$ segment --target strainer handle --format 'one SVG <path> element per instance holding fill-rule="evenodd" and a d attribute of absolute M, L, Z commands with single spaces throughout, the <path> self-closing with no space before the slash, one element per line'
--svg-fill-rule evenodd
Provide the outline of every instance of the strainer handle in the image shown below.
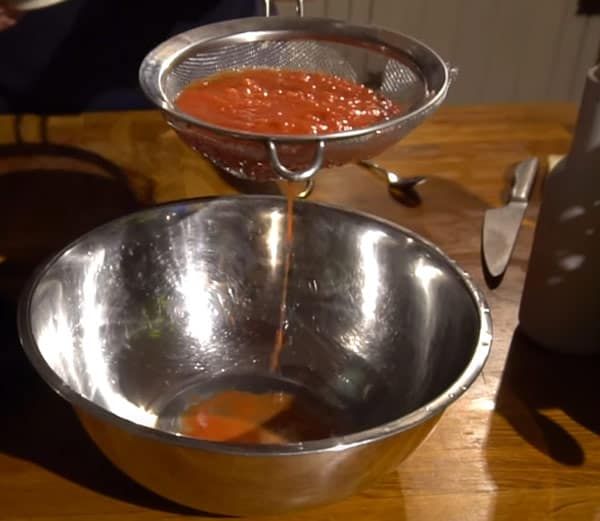
<path fill-rule="evenodd" d="M 315 156 L 311 167 L 306 170 L 298 172 L 294 172 L 283 165 L 280 160 L 277 150 L 277 145 L 274 141 L 270 140 L 267 142 L 271 161 L 271 165 L 278 175 L 290 181 L 306 181 L 316 174 L 321 169 L 324 158 L 325 143 L 322 139 L 317 142 L 317 147 Z"/>
<path fill-rule="evenodd" d="M 304 0 L 296 0 L 296 10 L 297 14 L 300 18 L 304 16 Z M 271 14 L 271 1 L 273 0 L 264 0 L 265 12 L 265 16 L 270 18 Z"/>

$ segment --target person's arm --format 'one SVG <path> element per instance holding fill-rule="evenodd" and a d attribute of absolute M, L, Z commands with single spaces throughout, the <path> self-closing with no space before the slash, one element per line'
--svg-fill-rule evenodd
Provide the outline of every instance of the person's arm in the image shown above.
<path fill-rule="evenodd" d="M 0 31 L 7 29 L 15 25 L 19 19 L 22 15 L 21 11 L 2 2 L 0 2 Z"/>

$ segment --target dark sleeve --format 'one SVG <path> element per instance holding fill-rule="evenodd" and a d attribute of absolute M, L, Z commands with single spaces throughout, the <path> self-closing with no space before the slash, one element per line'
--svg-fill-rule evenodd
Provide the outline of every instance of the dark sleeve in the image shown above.
<path fill-rule="evenodd" d="M 140 63 L 149 50 L 173 34 L 194 27 L 223 20 L 260 14 L 261 0 L 170 0 L 166 2 L 135 0 L 71 0 L 56 6 L 29 13 L 5 35 L 0 34 L 0 58 L 9 54 L 10 60 L 4 61 L 3 72 L 0 78 L 0 110 L 7 112 L 67 113 L 91 110 L 143 109 L 151 106 L 139 89 L 137 74 Z"/>
<path fill-rule="evenodd" d="M 579 0 L 577 14 L 590 16 L 591 15 L 596 15 L 600 14 L 600 0 Z"/>

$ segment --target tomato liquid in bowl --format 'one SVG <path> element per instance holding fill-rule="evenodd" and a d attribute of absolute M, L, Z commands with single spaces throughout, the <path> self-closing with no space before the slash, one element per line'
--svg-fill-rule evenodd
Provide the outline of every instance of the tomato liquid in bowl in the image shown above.
<path fill-rule="evenodd" d="M 246 69 L 226 72 L 191 83 L 176 98 L 175 105 L 181 111 L 204 123 L 227 129 L 265 136 L 321 136 L 365 128 L 402 115 L 405 109 L 378 93 L 364 86 L 333 75 L 284 69 Z M 232 174 L 257 180 L 266 180 L 275 178 L 264 142 L 232 137 L 192 125 L 183 128 L 179 124 L 178 131 L 183 140 L 218 166 Z M 279 155 L 283 164 L 291 170 L 301 171 L 311 167 L 315 153 L 315 143 L 278 144 Z M 361 156 L 360 149 L 353 146 L 336 154 L 336 162 L 326 159 L 324 168 L 357 159 Z M 381 142 L 382 150 L 391 144 L 383 138 Z"/>
<path fill-rule="evenodd" d="M 152 406 L 158 411 L 156 427 L 162 430 L 182 435 L 211 441 L 238 444 L 284 444 L 326 439 L 359 431 L 372 424 L 370 416 L 359 401 L 345 397 L 327 381 L 316 379 L 304 368 L 298 368 L 300 372 L 291 378 L 283 377 L 271 371 L 263 374 L 228 374 L 207 379 L 192 380 L 173 392 L 163 396 Z M 368 373 L 369 385 L 384 400 L 387 395 L 387 388 L 372 375 Z"/>
<path fill-rule="evenodd" d="M 291 393 L 280 392 L 258 393 L 231 389 L 217 393 L 210 397 L 188 407 L 180 418 L 180 432 L 185 435 L 207 440 L 240 444 L 281 444 L 328 438 L 334 433 L 334 426 L 329 424 L 330 415 L 319 414 L 315 408 L 310 408 Z"/>

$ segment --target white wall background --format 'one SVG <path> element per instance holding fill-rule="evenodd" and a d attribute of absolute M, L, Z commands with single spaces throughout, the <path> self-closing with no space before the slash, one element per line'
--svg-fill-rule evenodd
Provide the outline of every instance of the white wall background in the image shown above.
<path fill-rule="evenodd" d="M 525 102 L 546 101 L 579 101 L 587 69 L 596 62 L 600 43 L 600 16 L 590 17 L 576 16 L 577 0 L 305 0 L 307 16 L 323 16 L 352 21 L 356 23 L 380 25 L 420 39 L 434 48 L 450 63 L 458 67 L 460 73 L 448 99 L 449 103 Z M 295 1 L 277 1 L 281 14 L 294 14 Z"/>

